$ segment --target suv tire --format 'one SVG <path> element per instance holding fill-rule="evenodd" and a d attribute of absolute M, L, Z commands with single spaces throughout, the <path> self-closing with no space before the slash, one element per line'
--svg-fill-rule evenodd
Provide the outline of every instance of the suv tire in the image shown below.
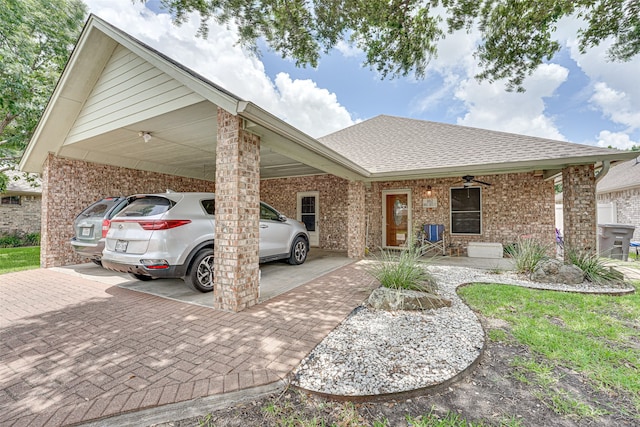
<path fill-rule="evenodd" d="M 305 238 L 299 236 L 295 238 L 291 248 L 290 256 L 287 262 L 292 265 L 299 265 L 304 263 L 306 259 L 308 252 L 308 244 Z"/>
<path fill-rule="evenodd" d="M 212 292 L 214 285 L 214 277 L 213 273 L 214 263 L 213 264 L 214 257 L 213 250 L 208 249 L 198 252 L 194 258 L 188 273 L 184 280 L 187 285 L 193 289 L 202 292 Z"/>

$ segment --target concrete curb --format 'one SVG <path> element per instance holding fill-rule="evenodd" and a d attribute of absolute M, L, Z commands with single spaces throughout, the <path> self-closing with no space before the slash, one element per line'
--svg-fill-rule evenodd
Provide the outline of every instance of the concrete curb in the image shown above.
<path fill-rule="evenodd" d="M 280 380 L 269 384 L 222 394 L 208 396 L 200 398 L 122 414 L 89 422 L 74 425 L 85 427 L 110 427 L 114 426 L 125 427 L 135 427 L 156 425 L 195 417 L 232 406 L 242 402 L 261 398 L 270 394 L 281 392 L 287 387 L 288 381 Z"/>

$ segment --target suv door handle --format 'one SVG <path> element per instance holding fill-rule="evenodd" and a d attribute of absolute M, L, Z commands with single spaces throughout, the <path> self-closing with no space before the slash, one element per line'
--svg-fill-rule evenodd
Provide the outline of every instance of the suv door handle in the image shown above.
<path fill-rule="evenodd" d="M 264 224 L 262 224 L 261 223 L 260 228 L 268 228 L 268 225 Z"/>

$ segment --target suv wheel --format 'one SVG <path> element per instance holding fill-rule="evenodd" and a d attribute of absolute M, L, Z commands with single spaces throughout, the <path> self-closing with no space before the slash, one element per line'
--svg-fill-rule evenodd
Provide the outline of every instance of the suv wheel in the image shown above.
<path fill-rule="evenodd" d="M 297 236 L 292 246 L 288 263 L 292 265 L 299 265 L 304 263 L 306 259 L 308 251 L 308 245 L 306 241 L 303 237 Z"/>
<path fill-rule="evenodd" d="M 210 292 L 213 290 L 214 282 L 214 256 L 212 250 L 204 250 L 197 254 L 194 259 L 190 270 L 185 279 L 185 283 L 195 290 L 202 292 Z"/>

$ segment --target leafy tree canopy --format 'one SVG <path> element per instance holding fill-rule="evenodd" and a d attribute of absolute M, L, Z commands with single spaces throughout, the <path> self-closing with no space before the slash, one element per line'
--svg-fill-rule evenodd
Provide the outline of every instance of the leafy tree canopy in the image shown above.
<path fill-rule="evenodd" d="M 578 33 L 579 47 L 582 53 L 609 38 L 614 41 L 608 52 L 611 60 L 627 61 L 640 52 L 640 0 L 259 0 L 162 0 L 162 4 L 173 16 L 176 24 L 185 23 L 190 12 L 198 12 L 203 18 L 200 31 L 206 37 L 208 17 L 223 23 L 235 23 L 239 28 L 239 43 L 257 53 L 257 39 L 264 38 L 268 46 L 285 57 L 292 57 L 299 66 L 316 66 L 322 53 L 330 50 L 342 39 L 363 50 L 366 56 L 365 65 L 378 71 L 383 78 L 413 75 L 423 78 L 429 61 L 436 55 L 438 42 L 453 31 L 477 29 L 483 38 L 475 53 L 482 71 L 475 77 L 491 81 L 507 78 L 507 89 L 523 91 L 522 83 L 542 62 L 550 58 L 562 48 L 552 35 L 562 17 L 575 16 L 585 24 Z"/>
<path fill-rule="evenodd" d="M 14 166 L 29 140 L 74 46 L 86 16 L 86 6 L 79 0 L 0 0 L 0 173 Z M 3 178 L 0 182 L 0 191 L 4 191 L 7 180 Z"/>

